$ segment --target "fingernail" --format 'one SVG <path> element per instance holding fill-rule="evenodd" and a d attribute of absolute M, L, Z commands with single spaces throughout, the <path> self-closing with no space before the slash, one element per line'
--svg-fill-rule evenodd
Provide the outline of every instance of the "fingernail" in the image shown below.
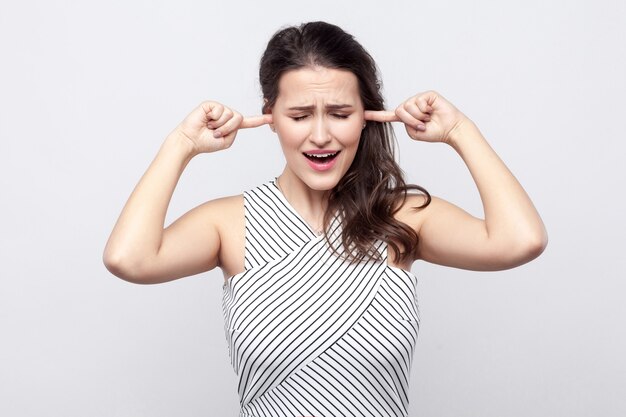
<path fill-rule="evenodd" d="M 215 130 L 213 134 L 214 138 L 218 138 L 222 137 L 222 135 L 221 131 L 217 130 Z"/>
<path fill-rule="evenodd" d="M 419 130 L 424 131 L 426 129 L 425 126 L 426 125 L 417 125 L 416 129 Z"/>

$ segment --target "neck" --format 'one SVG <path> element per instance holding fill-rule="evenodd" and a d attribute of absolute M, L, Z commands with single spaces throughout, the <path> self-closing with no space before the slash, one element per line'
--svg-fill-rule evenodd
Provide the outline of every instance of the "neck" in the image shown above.
<path fill-rule="evenodd" d="M 277 184 L 283 195 L 291 205 L 309 225 L 314 231 L 318 232 L 322 231 L 324 215 L 327 207 L 329 190 L 316 190 L 309 187 L 289 170 L 286 167 L 282 174 L 278 177 Z"/>

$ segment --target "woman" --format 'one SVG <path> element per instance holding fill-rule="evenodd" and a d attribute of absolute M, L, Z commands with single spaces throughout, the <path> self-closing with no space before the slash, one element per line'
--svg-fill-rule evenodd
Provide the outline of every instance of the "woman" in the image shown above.
<path fill-rule="evenodd" d="M 407 415 L 409 374 L 419 321 L 415 291 L 416 279 L 409 271 L 415 259 L 471 270 L 499 270 L 515 267 L 536 258 L 544 249 L 548 239 L 542 221 L 524 190 L 484 139 L 475 124 L 437 92 L 415 94 L 391 112 L 385 110 L 374 60 L 354 38 L 339 28 L 321 21 L 281 30 L 272 37 L 261 60 L 260 79 L 264 97 L 263 116 L 246 118 L 220 103 L 207 101 L 194 110 L 168 137 L 127 202 L 106 246 L 103 262 L 113 274 L 135 283 L 160 283 L 220 267 L 225 274 L 224 299 L 225 328 L 232 364 L 237 374 L 242 416 Z M 240 195 L 210 201 L 193 209 L 164 229 L 165 214 L 176 184 L 188 161 L 197 154 L 227 149 L 240 129 L 267 125 L 278 135 L 287 164 L 278 178 Z M 413 140 L 446 143 L 464 159 L 480 192 L 486 218 L 480 219 L 416 186 L 406 185 L 393 156 L 391 122 L 402 122 Z"/>

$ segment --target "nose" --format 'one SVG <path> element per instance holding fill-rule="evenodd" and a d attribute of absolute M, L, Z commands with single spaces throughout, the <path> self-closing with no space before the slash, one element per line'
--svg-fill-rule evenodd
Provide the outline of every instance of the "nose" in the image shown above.
<path fill-rule="evenodd" d="M 309 139 L 312 143 L 321 148 L 330 143 L 332 139 L 329 128 L 328 124 L 323 116 L 314 118 Z"/>

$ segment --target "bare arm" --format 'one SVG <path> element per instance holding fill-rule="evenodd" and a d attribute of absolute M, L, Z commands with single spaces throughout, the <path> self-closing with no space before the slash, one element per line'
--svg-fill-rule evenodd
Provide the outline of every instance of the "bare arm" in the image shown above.
<path fill-rule="evenodd" d="M 199 153 L 212 152 L 227 148 L 232 144 L 239 128 L 261 126 L 272 119 L 265 117 L 245 119 L 239 114 L 217 103 L 205 102 L 191 113 L 165 140 L 155 158 L 131 194 L 115 225 L 104 250 L 103 259 L 106 267 L 116 276 L 135 283 L 160 283 L 210 270 L 217 265 L 221 241 L 217 225 L 220 214 L 237 202 L 230 200 L 218 200 L 201 205 L 190 211 L 164 230 L 164 221 L 171 197 L 183 171 L 190 160 Z"/>
<path fill-rule="evenodd" d="M 531 200 L 521 185 L 490 146 L 473 123 L 467 122 L 453 133 L 449 143 L 459 154 L 466 164 L 476 184 L 483 204 L 484 220 L 474 217 L 449 202 L 435 198 L 430 206 L 424 210 L 419 232 L 420 240 L 417 257 L 433 263 L 473 270 L 498 270 L 511 268 L 526 263 L 540 255 L 547 245 L 547 234 L 543 223 Z"/>
<path fill-rule="evenodd" d="M 477 218 L 443 199 L 433 198 L 432 203 L 417 214 L 402 210 L 401 219 L 415 229 L 420 239 L 415 258 L 443 265 L 472 270 L 498 270 L 511 268 L 527 262 L 539 256 L 547 244 L 547 234 L 543 223 L 531 200 L 521 185 L 487 142 L 475 124 L 437 93 L 427 92 L 411 98 L 401 105 L 394 113 L 384 112 L 368 115 L 380 121 L 402 120 L 406 125 L 409 136 L 416 140 L 447 143 L 458 153 L 466 164 L 477 186 L 484 208 L 484 219 Z"/>

